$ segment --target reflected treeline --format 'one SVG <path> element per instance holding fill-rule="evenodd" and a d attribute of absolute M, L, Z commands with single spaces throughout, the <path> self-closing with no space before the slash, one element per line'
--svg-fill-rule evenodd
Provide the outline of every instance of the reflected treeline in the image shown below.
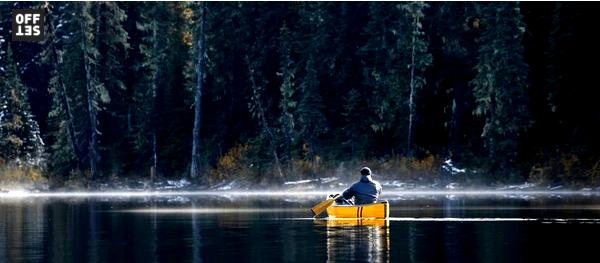
<path fill-rule="evenodd" d="M 267 261 L 301 261 L 306 259 L 306 255 L 314 253 L 316 247 L 321 247 L 320 253 L 313 256 L 320 261 L 327 259 L 326 241 L 322 239 L 324 232 L 314 230 L 310 221 L 293 221 L 285 219 L 301 216 L 302 212 L 286 210 L 256 213 L 219 213 L 215 214 L 183 213 L 168 214 L 160 213 L 131 213 L 124 210 L 134 207 L 154 209 L 169 206 L 192 208 L 214 207 L 210 200 L 202 199 L 194 199 L 189 202 L 173 204 L 168 202 L 151 200 L 145 203 L 108 202 L 99 200 L 87 199 L 78 201 L 70 200 L 50 200 L 20 201 L 8 203 L 0 202 L 0 262 L 43 261 L 60 262 L 166 262 Z"/>
<path fill-rule="evenodd" d="M 393 237 L 394 245 L 390 252 L 392 261 L 397 262 L 519 262 L 523 261 L 520 247 L 523 238 L 527 238 L 527 235 L 519 231 L 523 230 L 522 224 L 511 222 L 480 222 L 476 223 L 470 222 L 407 222 L 403 224 L 394 224 L 391 233 Z"/>
<path fill-rule="evenodd" d="M 0 204 L 0 262 L 9 262 L 38 261 L 44 258 L 46 247 L 45 248 L 44 232 L 47 227 L 47 223 L 45 216 L 44 206 L 39 204 L 31 203 L 25 204 Z"/>
<path fill-rule="evenodd" d="M 149 221 L 144 218 L 118 215 L 106 212 L 106 205 L 94 202 L 72 203 L 19 202 L 15 203 L 0 203 L 0 262 L 104 262 L 117 261 L 156 262 L 156 255 L 147 251 L 153 246 L 151 236 L 156 234 Z"/>

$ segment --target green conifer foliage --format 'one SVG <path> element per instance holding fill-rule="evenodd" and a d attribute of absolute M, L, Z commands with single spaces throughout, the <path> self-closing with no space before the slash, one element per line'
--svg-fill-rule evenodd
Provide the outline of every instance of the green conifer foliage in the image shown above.
<path fill-rule="evenodd" d="M 15 163 L 18 165 L 41 165 L 44 149 L 44 144 L 40 136 L 39 128 L 31 113 L 26 88 L 22 83 L 18 74 L 16 65 L 12 57 L 13 55 L 10 45 L 7 45 L 6 55 L 2 57 L 2 67 L 0 70 L 0 159 L 5 163 Z"/>
<path fill-rule="evenodd" d="M 486 118 L 481 136 L 485 139 L 485 143 L 491 162 L 497 162 L 503 166 L 514 164 L 516 156 L 516 145 L 519 134 L 530 125 L 529 115 L 527 105 L 527 73 L 528 67 L 523 58 L 523 47 L 521 42 L 525 29 L 521 19 L 519 8 L 519 3 L 492 3 L 481 6 L 482 19 L 481 24 L 482 32 L 479 40 L 479 49 L 478 62 L 476 67 L 477 75 L 473 81 L 473 94 L 476 104 L 473 114 Z"/>
<path fill-rule="evenodd" d="M 414 131 L 415 127 L 414 122 L 417 115 L 416 106 L 417 92 L 425 86 L 426 80 L 424 73 L 428 66 L 432 65 L 432 57 L 430 53 L 428 53 L 428 42 L 424 37 L 425 34 L 422 29 L 422 22 L 425 16 L 424 11 L 428 4 L 421 2 L 412 2 L 406 4 L 401 7 L 406 13 L 409 19 L 408 24 L 408 32 L 410 32 L 410 40 L 409 44 L 410 56 L 410 62 L 409 66 L 410 72 L 410 78 L 409 83 L 410 87 L 409 102 L 409 117 L 407 143 L 407 155 L 411 157 L 413 156 Z"/>

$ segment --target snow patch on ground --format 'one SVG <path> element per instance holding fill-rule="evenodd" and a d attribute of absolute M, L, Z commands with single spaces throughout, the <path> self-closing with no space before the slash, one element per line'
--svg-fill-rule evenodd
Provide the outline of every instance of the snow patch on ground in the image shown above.
<path fill-rule="evenodd" d="M 459 188 L 459 184 L 457 183 L 450 183 L 446 185 L 445 188 L 448 189 L 457 189 Z"/>
<path fill-rule="evenodd" d="M 284 182 L 283 185 L 300 185 L 304 184 L 313 183 L 328 184 L 334 181 L 338 180 L 338 178 L 336 177 L 323 177 L 325 178 L 309 179 L 304 180 L 292 181 Z"/>
<path fill-rule="evenodd" d="M 284 183 L 284 185 L 294 185 L 310 183 L 310 182 L 317 181 L 315 180 L 300 180 L 298 181 L 289 181 Z"/>
<path fill-rule="evenodd" d="M 509 185 L 498 188 L 498 190 L 518 190 L 531 189 L 536 187 L 539 185 L 533 183 L 525 182 L 525 183 L 514 185 Z"/>
<path fill-rule="evenodd" d="M 442 166 L 442 170 L 451 174 L 452 175 L 462 174 L 467 172 L 467 170 L 463 168 L 463 169 L 458 168 L 454 166 L 451 159 L 447 159 Z"/>

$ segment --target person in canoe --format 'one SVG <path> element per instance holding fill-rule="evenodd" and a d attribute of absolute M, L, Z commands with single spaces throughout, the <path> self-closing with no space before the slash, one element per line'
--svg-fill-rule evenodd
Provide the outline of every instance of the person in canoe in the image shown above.
<path fill-rule="evenodd" d="M 359 205 L 376 203 L 380 194 L 382 190 L 380 183 L 372 179 L 372 174 L 370 168 L 364 166 L 360 171 L 361 177 L 359 181 L 355 183 L 350 187 L 343 192 L 341 197 L 337 198 L 336 204 L 347 205 Z M 354 201 L 351 201 L 353 197 Z"/>

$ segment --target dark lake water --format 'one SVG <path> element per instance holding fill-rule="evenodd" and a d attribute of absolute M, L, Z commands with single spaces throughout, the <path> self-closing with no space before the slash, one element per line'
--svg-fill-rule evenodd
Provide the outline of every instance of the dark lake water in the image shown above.
<path fill-rule="evenodd" d="M 358 261 L 381 262 L 549 262 L 566 257 L 572 262 L 598 262 L 600 229 L 600 196 L 596 195 L 465 195 L 422 195 L 383 196 L 392 204 L 390 221 L 364 222 L 362 226 L 357 226 L 352 222 L 313 220 L 308 209 L 319 200 L 319 196 L 290 197 L 285 195 L 253 196 L 212 195 L 95 197 L 84 196 L 0 198 L 0 262 L 288 262 L 341 262 Z"/>

